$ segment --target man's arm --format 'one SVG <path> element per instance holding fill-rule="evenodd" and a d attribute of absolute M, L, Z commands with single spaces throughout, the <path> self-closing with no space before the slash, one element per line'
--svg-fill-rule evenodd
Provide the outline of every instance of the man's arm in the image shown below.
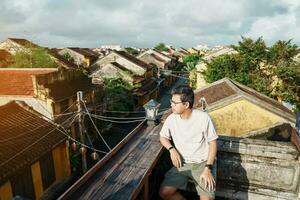
<path fill-rule="evenodd" d="M 160 136 L 160 142 L 165 148 L 169 150 L 171 159 L 174 166 L 178 168 L 180 168 L 182 165 L 182 160 L 180 155 L 176 149 L 171 143 L 169 139 Z"/>
<path fill-rule="evenodd" d="M 164 137 L 160 136 L 160 143 L 167 149 L 168 149 L 173 146 L 170 141 L 170 140 Z"/>
<path fill-rule="evenodd" d="M 209 150 L 207 164 L 213 164 L 217 153 L 217 140 L 212 140 L 214 141 L 210 141 L 209 144 Z"/>
<path fill-rule="evenodd" d="M 207 186 L 210 191 L 214 189 L 215 185 L 215 181 L 211 172 L 209 168 L 207 167 L 206 166 L 203 172 L 200 177 L 200 183 L 203 180 L 206 188 Z M 209 142 L 209 146 L 208 159 L 206 164 L 213 164 L 217 153 L 217 141 L 216 139 Z"/>

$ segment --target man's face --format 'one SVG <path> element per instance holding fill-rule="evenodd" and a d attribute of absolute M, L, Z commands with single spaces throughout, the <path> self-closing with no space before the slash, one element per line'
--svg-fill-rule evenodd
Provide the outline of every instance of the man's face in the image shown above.
<path fill-rule="evenodd" d="M 188 110 L 188 103 L 186 102 L 182 102 L 180 98 L 180 95 L 175 95 L 177 94 L 173 95 L 172 96 L 172 97 L 170 101 L 171 105 L 172 111 L 174 114 L 182 114 L 187 108 Z"/>

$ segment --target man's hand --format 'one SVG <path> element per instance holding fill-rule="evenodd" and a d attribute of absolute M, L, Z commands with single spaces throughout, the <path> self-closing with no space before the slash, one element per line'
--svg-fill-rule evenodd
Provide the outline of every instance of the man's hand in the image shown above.
<path fill-rule="evenodd" d="M 169 152 L 170 152 L 170 156 L 173 164 L 176 168 L 178 168 L 182 167 L 182 160 L 180 155 L 176 149 L 175 148 L 171 148 Z"/>
<path fill-rule="evenodd" d="M 209 191 L 213 191 L 215 187 L 216 183 L 215 185 L 215 181 L 211 172 L 208 168 L 205 167 L 205 168 L 200 177 L 200 183 L 204 183 L 205 188 L 208 188 Z"/>

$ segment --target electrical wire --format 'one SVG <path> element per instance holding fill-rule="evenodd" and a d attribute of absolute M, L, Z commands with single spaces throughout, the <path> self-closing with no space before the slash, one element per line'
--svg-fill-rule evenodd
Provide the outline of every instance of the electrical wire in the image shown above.
<path fill-rule="evenodd" d="M 90 114 L 92 115 L 102 119 L 106 119 L 119 120 L 136 120 L 145 119 L 145 115 L 144 117 L 130 117 L 126 118 L 116 117 L 109 117 L 100 115 Z"/>
<path fill-rule="evenodd" d="M 171 74 L 167 76 L 171 76 L 184 79 L 188 80 L 190 78 L 185 77 L 172 74 Z"/>
<path fill-rule="evenodd" d="M 20 151 L 13 156 L 8 159 L 0 164 L 0 166 L 3 166 L 4 165 L 16 157 L 21 154 L 28 149 L 39 142 L 40 141 L 49 135 L 51 135 L 49 134 L 56 130 L 59 130 L 59 125 L 56 125 L 55 128 L 48 132 L 37 140 L 31 144 L 29 145 L 25 148 Z"/>
<path fill-rule="evenodd" d="M 91 116 L 91 115 L 88 110 L 84 101 L 82 101 L 83 104 L 88 115 L 90 119 L 98 134 L 109 150 L 111 150 L 110 146 L 107 144 L 105 140 L 102 136 L 100 132 L 94 122 Z"/>
<path fill-rule="evenodd" d="M 120 121 L 105 119 L 102 118 L 97 116 L 97 115 L 90 114 L 90 116 L 99 120 L 108 122 L 117 123 L 134 123 L 144 121 L 146 118 L 145 117 L 137 120 L 125 121 Z"/>
<path fill-rule="evenodd" d="M 162 71 L 176 73 L 190 73 L 187 71 L 179 71 L 169 70 L 161 69 L 158 71 Z"/>
<path fill-rule="evenodd" d="M 63 114 L 71 108 L 77 101 L 74 101 L 71 105 L 62 112 L 61 113 L 61 114 L 54 115 L 54 116 L 58 116 Z"/>
<path fill-rule="evenodd" d="M 64 127 L 65 126 L 61 126 L 61 127 L 64 131 L 64 132 L 58 129 L 58 130 L 66 136 L 67 136 L 69 140 L 73 140 L 72 141 L 77 143 L 78 144 L 79 144 L 84 147 L 88 148 L 96 152 L 103 153 L 103 154 L 107 154 L 109 152 L 102 151 L 94 148 L 92 144 L 92 147 L 89 147 L 89 146 L 82 143 L 72 137 Z M 76 117 L 80 114 L 77 114 L 72 120 L 70 124 L 69 123 L 69 127 L 71 123 L 72 124 L 75 121 Z M 55 125 L 55 124 L 53 121 L 52 123 Z"/>
<path fill-rule="evenodd" d="M 137 113 L 135 114 L 140 113 L 145 113 L 145 111 L 116 111 L 110 110 L 112 111 L 105 110 L 102 112 L 115 113 L 121 113 L 128 114 L 132 114 Z"/>
<path fill-rule="evenodd" d="M 52 124 L 54 124 L 54 121 L 53 123 L 50 119 L 50 121 L 48 121 L 41 125 L 34 128 L 34 129 L 26 131 L 23 133 L 9 138 L 2 140 L 0 140 L 0 143 L 6 142 L 16 138 L 20 137 L 36 130 L 40 128 L 49 124 L 49 122 Z M 74 116 L 71 116 L 71 117 L 65 120 L 66 121 L 72 118 Z"/>

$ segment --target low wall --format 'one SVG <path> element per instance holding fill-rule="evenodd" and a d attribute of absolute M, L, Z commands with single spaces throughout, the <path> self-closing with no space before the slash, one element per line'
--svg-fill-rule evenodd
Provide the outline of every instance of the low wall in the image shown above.
<path fill-rule="evenodd" d="M 295 146 L 289 142 L 279 142 L 245 138 L 246 139 L 225 136 L 221 136 L 218 140 L 217 181 L 217 196 L 233 199 L 275 200 L 284 199 L 289 200 L 298 199 L 300 196 L 299 192 L 300 174 L 300 164 L 299 153 Z"/>

